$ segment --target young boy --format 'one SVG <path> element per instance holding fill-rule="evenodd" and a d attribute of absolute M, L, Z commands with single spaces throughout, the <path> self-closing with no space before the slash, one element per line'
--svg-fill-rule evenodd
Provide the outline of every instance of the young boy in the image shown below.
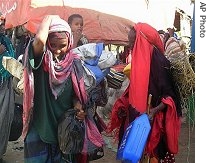
<path fill-rule="evenodd" d="M 69 16 L 68 20 L 68 24 L 70 25 L 73 35 L 74 40 L 73 47 L 74 48 L 88 43 L 89 42 L 86 36 L 82 33 L 83 29 L 83 17 L 81 15 L 77 14 L 73 14 Z"/>

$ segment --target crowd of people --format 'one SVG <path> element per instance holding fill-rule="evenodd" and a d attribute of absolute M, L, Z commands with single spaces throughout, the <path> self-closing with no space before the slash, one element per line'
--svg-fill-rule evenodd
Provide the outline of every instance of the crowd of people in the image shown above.
<path fill-rule="evenodd" d="M 13 76 L 2 67 L 2 60 L 3 56 L 9 56 L 17 59 L 20 58 L 24 67 L 23 74 L 24 83 L 23 92 L 23 127 L 22 136 L 24 140 L 24 163 L 86 163 L 104 156 L 103 150 L 104 144 L 102 137 L 102 132 L 115 132 L 116 138 L 120 145 L 126 128 L 138 117 L 147 111 L 148 94 L 152 94 L 152 98 L 148 117 L 150 118 L 151 129 L 144 152 L 144 156 L 148 156 L 150 163 L 169 162 L 175 162 L 174 155 L 178 153 L 178 143 L 180 128 L 180 118 L 182 115 L 182 109 L 179 102 L 179 96 L 176 92 L 170 70 L 170 62 L 167 58 L 173 50 L 168 50 L 168 41 L 178 39 L 174 37 L 174 32 L 170 29 L 166 32 L 162 31 L 158 31 L 149 24 L 139 22 L 134 25 L 128 33 L 129 44 L 127 48 L 130 53 L 130 60 L 123 59 L 124 65 L 131 64 L 128 75 L 129 83 L 122 95 L 113 104 L 109 123 L 106 125 L 97 113 L 97 106 L 104 106 L 107 101 L 100 102 L 93 99 L 93 95 L 94 91 L 91 92 L 86 90 L 86 82 L 87 78 L 84 78 L 84 67 L 87 64 L 72 49 L 89 44 L 89 40 L 83 32 L 83 17 L 78 14 L 69 15 L 68 22 L 56 15 L 49 15 L 45 16 L 35 36 L 28 33 L 20 36 L 23 40 L 20 45 L 15 48 L 11 41 L 5 34 L 4 24 L 6 19 L 1 16 L 0 25 L 0 114 L 0 163 L 6 151 L 9 139 L 10 129 L 14 114 L 15 101 L 14 96 L 15 92 L 12 80 Z M 83 125 L 85 132 L 83 147 L 81 151 L 77 153 L 65 153 L 60 149 L 60 145 L 58 141 L 58 126 L 60 118 L 69 110 L 76 110 L 75 114 L 75 118 Z M 95 88 L 100 85 L 106 87 L 99 93 L 106 94 L 107 82 L 105 77 L 98 82 Z M 104 46 L 96 43 L 94 45 L 101 54 L 104 50 Z M 100 100 L 107 99 L 99 94 Z M 114 64 L 122 63 L 120 60 Z M 108 71 L 103 71 L 104 75 Z M 103 153 L 98 155 L 99 151 Z"/>

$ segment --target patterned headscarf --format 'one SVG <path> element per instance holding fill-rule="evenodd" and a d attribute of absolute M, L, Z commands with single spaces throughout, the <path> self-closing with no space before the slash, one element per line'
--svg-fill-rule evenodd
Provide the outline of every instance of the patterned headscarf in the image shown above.
<path fill-rule="evenodd" d="M 73 43 L 73 36 L 71 30 L 71 29 L 68 23 L 62 19 L 57 18 L 53 18 L 51 22 L 49 30 L 48 40 L 47 42 L 47 46 L 44 58 L 44 67 L 45 71 L 49 72 L 49 81 L 51 89 L 55 97 L 56 98 L 62 91 L 64 89 L 65 83 L 71 72 L 71 66 L 74 58 L 78 58 L 78 56 L 73 53 L 70 52 L 71 47 Z M 49 40 L 52 38 L 58 38 L 56 39 L 68 38 L 68 44 L 67 53 L 63 59 L 59 63 L 55 63 L 53 60 L 53 54 L 52 54 L 50 45 Z"/>
<path fill-rule="evenodd" d="M 58 18 L 53 18 L 50 25 L 49 34 L 49 38 L 50 36 L 52 37 L 53 33 L 56 34 L 54 33 L 66 32 L 64 33 L 68 34 L 69 42 L 69 49 L 73 44 L 73 35 L 71 29 L 69 25 L 65 20 Z"/>

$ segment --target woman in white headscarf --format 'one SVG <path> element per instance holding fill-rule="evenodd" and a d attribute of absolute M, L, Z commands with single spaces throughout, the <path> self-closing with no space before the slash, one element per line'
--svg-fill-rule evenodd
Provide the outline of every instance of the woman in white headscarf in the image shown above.
<path fill-rule="evenodd" d="M 82 71 L 77 71 L 73 68 L 76 64 L 80 65 L 79 57 L 70 51 L 73 41 L 71 30 L 67 22 L 55 15 L 48 15 L 43 20 L 34 39 L 28 45 L 24 58 L 24 83 L 23 118 L 23 132 L 22 134 L 25 139 L 24 144 L 24 163 L 61 163 L 65 162 L 61 151 L 58 144 L 58 136 L 57 132 L 58 124 L 58 120 L 65 111 L 71 108 L 78 109 L 76 117 L 80 120 L 84 120 L 86 114 L 82 108 L 81 101 L 85 102 L 87 99 Z M 70 162 L 76 162 L 74 156 L 64 157 Z"/>

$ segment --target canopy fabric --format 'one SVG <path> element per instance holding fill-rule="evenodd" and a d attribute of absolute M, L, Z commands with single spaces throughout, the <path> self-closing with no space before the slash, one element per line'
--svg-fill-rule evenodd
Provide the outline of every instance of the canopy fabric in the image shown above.
<path fill-rule="evenodd" d="M 43 1 L 37 0 L 11 0 L 7 1 L 3 0 L 0 0 L 1 5 L 0 10 L 6 17 L 6 29 L 15 27 L 20 25 L 24 25 L 31 33 L 36 33 L 39 25 L 45 15 L 49 14 L 58 15 L 66 21 L 70 15 L 75 13 L 83 15 L 84 21 L 84 27 L 83 31 L 90 41 L 91 42 L 102 42 L 106 44 L 127 45 L 128 41 L 127 35 L 130 27 L 134 25 L 132 21 L 124 18 L 112 15 L 89 9 L 83 8 L 74 8 L 70 6 L 65 5 L 64 0 L 41 0 Z"/>

